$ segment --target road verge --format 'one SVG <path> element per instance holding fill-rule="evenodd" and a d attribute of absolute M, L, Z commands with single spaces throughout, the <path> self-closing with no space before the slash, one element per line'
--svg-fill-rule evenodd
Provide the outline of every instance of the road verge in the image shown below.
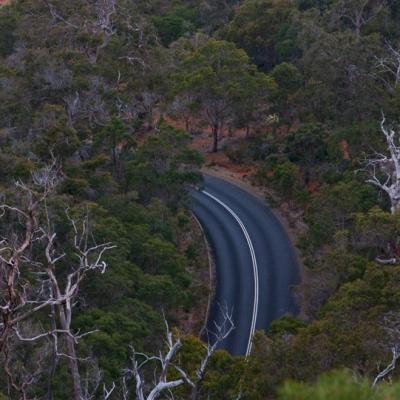
<path fill-rule="evenodd" d="M 192 211 L 192 217 L 195 222 L 198 226 L 201 232 L 204 243 L 206 249 L 207 257 L 209 272 L 209 280 L 208 284 L 209 292 L 206 312 L 203 324 L 201 329 L 199 332 L 199 338 L 203 337 L 206 331 L 207 327 L 207 323 L 209 318 L 211 306 L 215 295 L 216 279 L 216 269 L 214 259 L 211 248 L 208 242 L 206 235 L 202 226 L 200 222 Z"/>

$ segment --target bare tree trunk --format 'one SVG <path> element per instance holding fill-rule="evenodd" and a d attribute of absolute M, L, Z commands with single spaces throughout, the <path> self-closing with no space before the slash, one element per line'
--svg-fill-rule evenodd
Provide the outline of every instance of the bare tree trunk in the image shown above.
<path fill-rule="evenodd" d="M 400 209 L 400 189 L 399 192 L 395 195 L 392 196 L 390 200 L 391 200 L 391 213 L 394 214 Z M 399 183 L 399 188 L 400 186 L 400 181 Z"/>
<path fill-rule="evenodd" d="M 53 389 L 52 385 L 56 370 L 57 366 L 58 357 L 57 356 L 57 352 L 55 348 L 53 348 L 52 351 L 51 362 L 51 366 L 50 373 L 48 378 L 47 399 L 48 400 L 53 400 L 54 398 Z M 55 309 L 54 305 L 51 305 L 51 328 L 53 331 L 57 329 L 55 318 Z"/>
<path fill-rule="evenodd" d="M 212 128 L 213 140 L 213 145 L 212 152 L 215 153 L 218 151 L 219 135 L 219 127 L 218 123 L 216 124 L 214 124 Z"/>
<path fill-rule="evenodd" d="M 190 400 L 198 400 L 199 391 L 198 389 L 198 385 L 194 385 L 196 386 L 192 388 L 190 396 Z"/>
<path fill-rule="evenodd" d="M 359 40 L 361 36 L 361 29 L 364 23 L 364 20 L 362 15 L 362 11 L 361 11 L 355 15 L 354 21 L 355 33 L 357 41 L 359 41 Z"/>
<path fill-rule="evenodd" d="M 400 353 L 396 347 L 392 347 L 392 359 L 390 363 L 383 371 L 379 372 L 377 376 L 375 378 L 372 385 L 372 388 L 375 388 L 379 381 L 386 377 L 388 375 L 393 371 L 395 370 L 397 362 L 400 357 Z"/>
<path fill-rule="evenodd" d="M 66 334 L 65 339 L 67 348 L 68 362 L 71 375 L 73 383 L 73 388 L 74 400 L 83 400 L 83 394 L 80 375 L 79 372 L 78 360 L 76 354 L 74 339 L 68 334 Z"/>
<path fill-rule="evenodd" d="M 64 335 L 66 347 L 66 353 L 68 360 L 68 364 L 72 380 L 73 386 L 73 400 L 83 400 L 83 393 L 77 355 L 76 356 L 75 342 L 74 338 L 71 333 L 71 324 L 72 310 L 70 300 L 68 299 L 65 304 L 58 305 L 60 319 L 60 323 L 62 328 L 66 333 Z"/>
<path fill-rule="evenodd" d="M 190 121 L 190 117 L 187 116 L 183 119 L 185 119 L 185 126 L 186 132 L 190 133 L 191 132 Z"/>
<path fill-rule="evenodd" d="M 376 152 L 377 158 L 367 160 L 367 169 L 369 172 L 369 178 L 367 182 L 372 184 L 387 193 L 391 204 L 391 213 L 393 214 L 400 209 L 400 157 L 399 134 L 394 130 L 392 126 L 386 126 L 386 121 L 383 114 L 381 122 L 381 130 L 386 140 L 388 155 Z"/>

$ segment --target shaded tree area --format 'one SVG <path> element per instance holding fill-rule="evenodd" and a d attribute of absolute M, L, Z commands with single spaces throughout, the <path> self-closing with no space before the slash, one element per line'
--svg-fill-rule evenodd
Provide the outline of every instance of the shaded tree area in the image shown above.
<path fill-rule="evenodd" d="M 7 398 L 65 399 L 104 398 L 103 385 L 109 387 L 120 378 L 130 359 L 129 343 L 141 350 L 154 351 L 161 343 L 163 332 L 162 309 L 174 325 L 187 318 L 198 299 L 208 295 L 204 284 L 192 281 L 193 273 L 206 266 L 197 247 L 200 238 L 194 231 L 187 205 L 189 187 L 200 182 L 201 156 L 188 148 L 189 136 L 153 118 L 153 110 L 159 95 L 152 87 L 152 81 L 158 79 L 159 72 L 148 66 L 159 58 L 158 39 L 150 18 L 142 18 L 144 4 L 110 1 L 83 2 L 37 1 L 17 1 L 0 10 L 0 95 L 1 99 L 0 114 L 1 270 L 0 284 L 2 319 L 0 324 L 1 354 L 0 393 Z M 57 183 L 51 191 L 43 189 L 43 173 L 49 164 L 57 165 Z M 110 249 L 97 260 L 89 256 L 94 268 L 82 256 L 86 245 L 101 250 L 101 243 L 110 243 Z M 79 235 L 84 234 L 74 239 L 75 226 Z M 81 258 L 82 272 L 77 266 Z"/>

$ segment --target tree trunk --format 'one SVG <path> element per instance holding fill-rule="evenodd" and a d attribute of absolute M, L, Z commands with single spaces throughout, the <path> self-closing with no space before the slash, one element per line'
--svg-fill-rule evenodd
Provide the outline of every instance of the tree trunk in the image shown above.
<path fill-rule="evenodd" d="M 393 198 L 395 197 L 391 198 L 391 213 L 394 214 L 400 209 L 400 198 L 397 197 Z"/>
<path fill-rule="evenodd" d="M 361 29 L 363 25 L 363 23 L 362 12 L 361 12 L 357 14 L 355 20 L 355 32 L 357 41 L 359 41 L 359 40 L 361 36 Z"/>
<path fill-rule="evenodd" d="M 356 35 L 357 41 L 359 41 L 361 34 L 361 27 L 358 25 L 356 25 L 355 33 Z"/>
<path fill-rule="evenodd" d="M 185 126 L 186 132 L 191 133 L 190 120 L 190 118 L 186 116 L 185 119 Z"/>
<path fill-rule="evenodd" d="M 212 152 L 216 153 L 218 150 L 218 146 L 219 132 L 219 128 L 218 124 L 214 124 L 212 129 L 213 139 L 213 147 Z"/>
<path fill-rule="evenodd" d="M 324 10 L 323 1 L 321 0 L 319 0 L 319 10 L 320 16 L 323 16 L 324 12 Z"/>
<path fill-rule="evenodd" d="M 192 388 L 190 396 L 190 400 L 198 400 L 199 391 L 198 384 L 194 384 L 196 385 Z"/>
<path fill-rule="evenodd" d="M 78 361 L 76 355 L 74 339 L 69 335 L 65 335 L 65 338 L 67 347 L 67 351 L 69 367 L 73 383 L 73 400 L 83 400 L 83 396 L 80 376 L 79 372 Z"/>
<path fill-rule="evenodd" d="M 68 364 L 72 380 L 73 386 L 73 400 L 83 400 L 83 395 L 79 370 L 78 360 L 76 355 L 75 344 L 74 338 L 72 337 L 70 333 L 71 309 L 71 305 L 67 303 L 66 305 L 62 305 L 58 306 L 59 308 L 60 323 L 63 330 L 69 333 L 64 334 L 66 346 L 66 353 L 68 357 Z"/>
<path fill-rule="evenodd" d="M 52 400 L 54 399 L 53 388 L 53 381 L 56 371 L 58 358 L 57 360 L 57 352 L 55 348 L 52 349 L 51 362 L 50 373 L 48 378 L 47 389 L 47 400 Z M 51 304 L 51 312 L 50 316 L 51 320 L 51 327 L 52 331 L 57 329 L 55 318 L 55 306 Z"/>

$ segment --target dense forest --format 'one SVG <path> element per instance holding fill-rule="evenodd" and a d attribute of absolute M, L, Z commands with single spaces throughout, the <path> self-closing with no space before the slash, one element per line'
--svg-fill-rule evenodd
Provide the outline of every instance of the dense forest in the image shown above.
<path fill-rule="evenodd" d="M 400 3 L 395 0 L 68 0 L 10 0 L 0 10 L 0 399 L 86 400 L 93 399 L 241 399 L 252 400 L 397 399 L 400 395 L 396 362 L 400 356 L 400 127 Z M 190 212 L 190 189 L 202 184 L 201 170 L 208 154 L 221 152 L 235 165 L 252 165 L 251 183 L 267 190 L 270 206 L 287 208 L 295 218 L 295 238 L 302 264 L 302 284 L 294 288 L 300 312 L 273 322 L 268 332 L 257 332 L 249 358 L 235 357 L 204 344 L 200 339 L 209 289 L 207 277 L 208 261 L 201 233 Z M 207 150 L 196 148 L 191 141 L 206 131 Z M 221 337 L 231 330 L 228 312 L 225 326 L 218 333 Z"/>

